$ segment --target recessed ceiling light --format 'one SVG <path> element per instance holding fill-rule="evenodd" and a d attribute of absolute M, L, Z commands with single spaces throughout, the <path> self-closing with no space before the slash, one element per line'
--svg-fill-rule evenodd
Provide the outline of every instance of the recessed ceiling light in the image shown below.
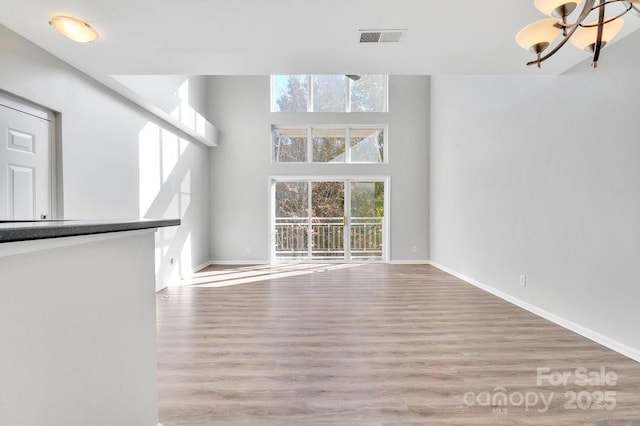
<path fill-rule="evenodd" d="M 95 41 L 98 37 L 98 33 L 87 23 L 81 20 L 67 16 L 54 16 L 49 23 L 59 31 L 63 35 L 73 41 L 84 43 Z"/>

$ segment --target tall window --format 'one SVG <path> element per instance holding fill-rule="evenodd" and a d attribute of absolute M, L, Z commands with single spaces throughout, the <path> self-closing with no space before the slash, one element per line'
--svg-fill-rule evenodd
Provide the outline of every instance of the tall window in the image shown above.
<path fill-rule="evenodd" d="M 388 112 L 387 94 L 388 77 L 384 75 L 360 75 L 358 80 L 342 75 L 272 75 L 271 80 L 271 112 Z"/>

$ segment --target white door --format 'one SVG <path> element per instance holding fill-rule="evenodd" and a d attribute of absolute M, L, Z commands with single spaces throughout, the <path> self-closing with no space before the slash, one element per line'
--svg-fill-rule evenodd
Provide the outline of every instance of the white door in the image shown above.
<path fill-rule="evenodd" d="M 45 218 L 49 218 L 51 213 L 51 143 L 50 132 L 51 124 L 49 120 L 17 109 L 14 103 L 7 99 L 0 97 L 0 220 L 29 220 Z"/>

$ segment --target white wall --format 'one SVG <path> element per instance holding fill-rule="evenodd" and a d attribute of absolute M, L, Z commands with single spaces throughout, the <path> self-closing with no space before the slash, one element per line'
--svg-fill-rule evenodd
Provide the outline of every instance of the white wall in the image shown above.
<path fill-rule="evenodd" d="M 395 261 L 425 261 L 429 258 L 428 206 L 429 154 L 429 77 L 417 76 L 391 77 L 389 84 L 390 102 L 389 113 L 270 113 L 270 80 L 268 76 L 220 76 L 209 78 L 209 115 L 219 131 L 219 146 L 211 151 L 212 227 L 211 245 L 213 261 L 269 261 L 269 229 L 268 176 L 317 174 L 335 176 L 381 175 L 391 176 L 390 241 L 390 260 Z M 271 164 L 271 139 L 270 130 L 272 124 L 388 124 L 389 148 L 388 153 L 389 165 L 327 165 Z M 410 248 L 415 245 L 419 248 L 415 254 Z"/>
<path fill-rule="evenodd" d="M 638 98 L 637 71 L 640 66 L 640 34 L 635 34 L 604 50 L 597 71 L 584 62 L 560 77 L 432 77 L 431 179 L 431 258 L 434 262 L 573 323 L 588 334 L 635 357 L 640 357 L 640 311 L 637 306 L 640 299 L 637 271 L 640 260 L 640 122 L 638 118 Z M 527 287 L 518 285 L 521 273 L 527 276 Z"/>
<path fill-rule="evenodd" d="M 0 89 L 42 105 L 61 114 L 61 129 L 64 213 L 66 219 L 128 219 L 142 217 L 163 218 L 181 216 L 183 225 L 172 233 L 162 236 L 157 247 L 159 286 L 165 284 L 170 277 L 189 272 L 192 268 L 209 260 L 209 222 L 208 218 L 209 198 L 209 175 L 208 148 L 180 139 L 156 118 L 68 65 L 4 27 L 0 25 Z M 177 260 L 173 266 L 169 264 L 172 257 Z"/>

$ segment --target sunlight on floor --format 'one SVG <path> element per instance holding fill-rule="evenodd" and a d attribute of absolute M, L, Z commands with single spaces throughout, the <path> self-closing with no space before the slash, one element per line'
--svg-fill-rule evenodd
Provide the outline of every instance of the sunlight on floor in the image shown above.
<path fill-rule="evenodd" d="M 180 285 L 198 287 L 211 287 L 216 288 L 257 282 L 322 272 L 333 270 L 358 267 L 363 264 L 315 264 L 293 264 L 271 265 L 236 266 L 220 267 L 210 267 L 195 274 L 189 279 L 182 281 Z"/>

